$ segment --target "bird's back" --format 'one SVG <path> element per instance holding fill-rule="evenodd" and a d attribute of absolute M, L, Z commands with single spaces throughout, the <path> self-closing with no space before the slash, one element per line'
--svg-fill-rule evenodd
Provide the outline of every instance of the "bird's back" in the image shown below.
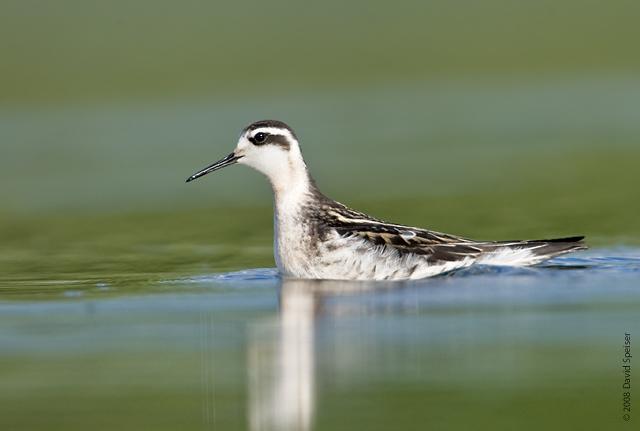
<path fill-rule="evenodd" d="M 289 275 L 307 278 L 395 280 L 424 278 L 475 264 L 527 266 L 536 264 L 561 254 L 586 249 L 581 237 L 575 237 L 547 240 L 504 241 L 498 242 L 476 241 L 461 237 L 409 226 L 385 222 L 349 208 L 325 197 L 315 196 L 314 205 L 309 206 L 304 217 L 314 234 L 307 237 L 315 239 L 316 244 L 310 244 L 305 259 L 305 264 Z M 309 259 L 309 254 L 315 258 Z M 295 255 L 288 257 L 295 259 Z"/>

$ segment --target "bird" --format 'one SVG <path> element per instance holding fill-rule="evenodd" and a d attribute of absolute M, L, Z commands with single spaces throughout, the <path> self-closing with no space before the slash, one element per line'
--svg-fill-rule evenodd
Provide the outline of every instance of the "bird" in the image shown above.
<path fill-rule="evenodd" d="M 425 229 L 386 222 L 357 211 L 327 197 L 320 191 L 303 158 L 298 139 L 292 128 L 283 122 L 275 120 L 262 120 L 250 124 L 241 131 L 236 148 L 231 154 L 190 176 L 188 182 L 228 166 L 239 164 L 248 166 L 264 174 L 270 183 L 274 199 L 274 257 L 280 276 L 287 278 L 337 280 L 402 280 L 421 279 L 449 273 L 459 269 L 479 264 L 503 266 L 531 266 L 563 254 L 587 249 L 583 236 L 543 240 L 491 241 L 478 241 Z"/>

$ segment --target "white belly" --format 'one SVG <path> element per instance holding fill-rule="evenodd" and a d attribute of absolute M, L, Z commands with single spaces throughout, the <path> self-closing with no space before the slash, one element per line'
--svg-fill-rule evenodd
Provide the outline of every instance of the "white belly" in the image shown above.
<path fill-rule="evenodd" d="M 274 233 L 274 253 L 277 266 L 283 276 L 312 279 L 359 280 L 402 280 L 423 278 L 471 265 L 474 261 L 470 259 L 433 265 L 428 264 L 425 258 L 418 255 L 401 255 L 394 249 L 381 246 L 376 246 L 357 236 L 344 238 L 333 232 L 321 242 L 305 222 L 289 223 L 287 229 L 278 229 L 278 222 L 276 218 Z"/>

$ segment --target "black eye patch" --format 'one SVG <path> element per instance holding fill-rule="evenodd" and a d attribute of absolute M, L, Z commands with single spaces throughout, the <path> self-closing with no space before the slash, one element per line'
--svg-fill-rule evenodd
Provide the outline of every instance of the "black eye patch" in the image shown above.
<path fill-rule="evenodd" d="M 259 132 L 254 135 L 252 139 L 252 142 L 257 145 L 260 145 L 265 143 L 269 135 L 267 133 Z"/>
<path fill-rule="evenodd" d="M 290 144 L 289 140 L 286 136 L 276 133 L 272 134 L 265 132 L 257 132 L 252 136 L 248 136 L 248 140 L 253 144 L 257 146 L 267 145 L 271 145 L 278 146 L 287 151 L 290 149 Z"/>

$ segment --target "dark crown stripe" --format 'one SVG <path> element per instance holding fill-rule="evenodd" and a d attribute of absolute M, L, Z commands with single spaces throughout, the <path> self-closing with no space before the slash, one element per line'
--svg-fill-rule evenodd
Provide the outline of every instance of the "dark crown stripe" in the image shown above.
<path fill-rule="evenodd" d="M 284 129 L 290 132 L 293 137 L 297 139 L 295 134 L 291 127 L 290 127 L 285 123 L 280 121 L 274 120 L 264 120 L 255 122 L 246 127 L 242 132 L 243 135 L 254 130 L 261 128 L 273 128 Z"/>

